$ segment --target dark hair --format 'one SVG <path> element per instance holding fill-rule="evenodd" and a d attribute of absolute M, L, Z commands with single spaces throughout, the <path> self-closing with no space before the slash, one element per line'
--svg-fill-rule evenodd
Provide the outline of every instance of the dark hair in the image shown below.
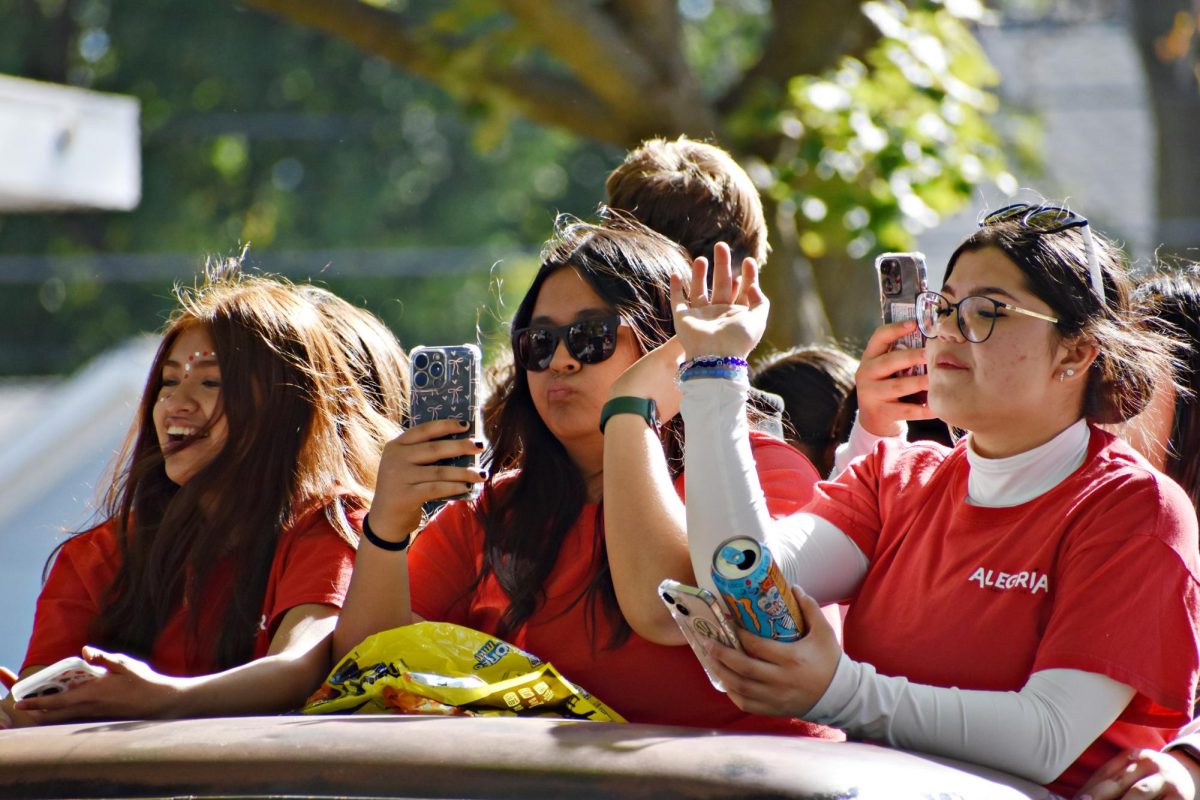
<path fill-rule="evenodd" d="M 822 476 L 827 476 L 833 467 L 833 448 L 848 438 L 857 407 L 855 376 L 858 360 L 834 346 L 815 345 L 775 353 L 757 364 L 750 378 L 752 385 L 761 390 L 779 395 L 784 401 L 784 426 L 786 437 L 810 458 Z"/>
<path fill-rule="evenodd" d="M 1157 274 L 1137 286 L 1134 299 L 1150 317 L 1148 323 L 1154 329 L 1179 341 L 1182 345 L 1175 372 L 1176 391 L 1172 429 L 1166 455 L 1165 472 L 1183 487 L 1196 507 L 1200 509 L 1200 457 L 1196 454 L 1200 448 L 1200 272 L 1193 270 Z"/>
<path fill-rule="evenodd" d="M 948 261 L 947 280 L 961 254 L 995 247 L 1011 260 L 1023 273 L 1027 289 L 1054 309 L 1059 321 L 1055 327 L 1063 338 L 1088 337 L 1097 347 L 1099 352 L 1090 369 L 1081 413 L 1093 423 L 1116 423 L 1128 419 L 1144 409 L 1156 381 L 1169 372 L 1175 345 L 1167 338 L 1144 327 L 1144 315 L 1131 308 L 1131 283 L 1121 251 L 1100 234 L 1092 232 L 1104 289 L 1103 303 L 1091 286 L 1085 241 L 1080 227 L 1045 234 L 1012 220 L 984 225 L 960 244 Z"/>
<path fill-rule="evenodd" d="M 485 534 L 481 570 L 468 594 L 492 573 L 511 601 L 499 620 L 497 635 L 504 638 L 523 624 L 544 600 L 544 583 L 555 565 L 564 536 L 577 520 L 588 498 L 584 479 L 564 448 L 544 423 L 533 404 L 525 369 L 515 364 L 499 382 L 485 413 L 484 428 L 491 442 L 491 473 L 508 472 L 500 486 L 489 479 L 476 509 Z M 555 235 L 542 251 L 540 268 L 512 320 L 513 330 L 528 325 L 543 282 L 559 270 L 573 268 L 630 325 L 642 353 L 655 349 L 674 334 L 668 276 L 688 274 L 688 259 L 679 246 L 633 221 L 610 215 L 601 226 L 559 217 Z M 607 646 L 614 647 L 626 640 L 631 629 L 619 610 L 603 543 L 603 516 L 597 511 L 597 561 L 593 579 L 581 591 L 578 600 L 586 600 L 593 625 L 598 604 L 614 631 Z M 682 470 L 682 422 L 678 417 L 662 426 L 663 446 L 673 475 Z"/>
<path fill-rule="evenodd" d="M 120 546 L 121 565 L 106 592 L 92 633 L 98 645 L 147 658 L 165 624 L 182 602 L 192 609 L 188 624 L 198 626 L 201 607 L 218 601 L 225 604 L 214 662 L 221 670 L 250 660 L 267 581 L 279 535 L 306 514 L 321 509 L 344 539 L 354 545 L 358 538 L 345 516 L 345 506 L 368 506 L 383 445 L 394 427 L 370 409 L 324 320 L 291 286 L 274 279 L 246 276 L 232 270 L 214 270 L 202 286 L 178 290 L 179 308 L 169 321 L 151 368 L 136 418 L 103 504 Z M 181 487 L 167 477 L 152 414 L 162 386 L 162 365 L 181 332 L 199 326 L 208 331 L 219 359 L 222 384 L 218 414 L 226 420 L 229 431 L 221 451 Z M 224 562 L 232 572 L 227 597 L 205 596 L 217 565 Z"/>
<path fill-rule="evenodd" d="M 325 317 L 361 387 L 377 411 L 398 425 L 404 425 L 408 407 L 410 390 L 408 358 L 396 336 L 379 318 L 367 310 L 352 304 L 327 289 L 309 284 L 304 284 L 297 287 L 301 294 L 316 306 L 319 312 Z"/>
<path fill-rule="evenodd" d="M 715 244 L 722 241 L 730 245 L 736 266 L 746 257 L 753 257 L 762 265 L 768 255 L 767 228 L 760 196 L 748 174 L 726 151 L 715 145 L 681 137 L 676 140 L 650 139 L 629 153 L 606 181 L 607 205 L 626 212 L 649 228 L 681 244 L 691 257 L 705 256 L 712 264 Z"/>

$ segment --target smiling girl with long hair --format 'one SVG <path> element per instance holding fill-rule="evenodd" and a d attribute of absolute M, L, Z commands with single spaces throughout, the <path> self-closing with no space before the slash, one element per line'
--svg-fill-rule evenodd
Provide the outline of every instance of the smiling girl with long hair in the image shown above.
<path fill-rule="evenodd" d="M 18 724 L 89 718 L 173 717 L 282 711 L 299 705 L 329 669 L 329 640 L 349 580 L 361 514 L 369 502 L 382 443 L 395 431 L 360 391 L 338 343 L 317 308 L 288 284 L 223 268 L 196 290 L 183 291 L 155 356 L 121 466 L 108 491 L 102 525 L 71 538 L 60 548 L 40 597 L 23 676 L 67 656 L 79 656 L 108 673 L 62 694 L 7 703 Z"/>

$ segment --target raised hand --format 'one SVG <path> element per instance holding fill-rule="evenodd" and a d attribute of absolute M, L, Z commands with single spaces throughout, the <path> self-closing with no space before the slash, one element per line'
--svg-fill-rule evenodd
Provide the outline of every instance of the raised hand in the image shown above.
<path fill-rule="evenodd" d="M 370 513 L 371 529 L 385 539 L 399 540 L 421 525 L 422 506 L 425 502 L 461 494 L 486 479 L 486 473 L 475 468 L 437 465 L 437 461 L 455 457 L 477 455 L 482 449 L 482 443 L 464 439 L 449 439 L 441 438 L 464 431 L 467 423 L 448 419 L 427 422 L 410 428 L 386 445 L 380 463 L 375 494 Z"/>
<path fill-rule="evenodd" d="M 630 396 L 651 398 L 655 400 L 658 416 L 664 423 L 679 413 L 681 395 L 675 381 L 676 371 L 685 354 L 678 337 L 672 337 L 657 348 L 649 352 L 624 371 L 613 384 L 609 392 L 609 397 Z"/>
<path fill-rule="evenodd" d="M 733 277 L 730 249 L 723 242 L 715 247 L 711 298 L 707 290 L 708 259 L 698 257 L 693 263 L 691 279 L 686 291 L 682 281 L 673 275 L 671 279 L 671 290 L 676 332 L 687 358 L 710 355 L 746 357 L 761 339 L 765 331 L 770 303 L 758 284 L 758 266 L 752 258 L 744 259 L 739 277 Z"/>
<path fill-rule="evenodd" d="M 876 436 L 897 436 L 901 434 L 900 421 L 935 418 L 935 414 L 924 405 L 903 402 L 900 398 L 928 389 L 928 375 L 896 376 L 897 372 L 926 363 L 924 349 L 890 349 L 895 342 L 916 329 L 916 321 L 909 320 L 883 325 L 876 329 L 865 348 L 855 377 L 859 419 L 859 424 L 867 431 Z"/>

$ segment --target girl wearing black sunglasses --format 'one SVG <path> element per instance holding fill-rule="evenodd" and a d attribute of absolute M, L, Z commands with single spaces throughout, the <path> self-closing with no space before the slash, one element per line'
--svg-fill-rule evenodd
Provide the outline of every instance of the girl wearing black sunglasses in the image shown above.
<path fill-rule="evenodd" d="M 1189 721 L 1199 668 L 1200 563 L 1195 512 L 1183 491 L 1117 438 L 1094 425 L 1135 415 L 1170 364 L 1172 341 L 1144 327 L 1129 301 L 1129 284 L 1116 249 L 1096 235 L 1085 239 L 1079 224 L 1051 229 L 1024 213 L 986 221 L 951 257 L 940 298 L 930 298 L 927 319 L 928 407 L 946 422 L 969 432 L 954 448 L 886 439 L 832 482 L 821 484 L 806 511 L 776 522 L 758 512 L 758 489 L 734 434 L 742 383 L 718 378 L 684 382 L 683 414 L 690 429 L 709 433 L 689 438 L 686 454 L 688 537 L 698 570 L 730 530 L 765 538 L 787 579 L 808 593 L 800 602 L 813 631 L 795 644 L 742 636 L 746 654 L 718 649 L 716 672 L 739 707 L 751 712 L 787 714 L 841 727 L 850 735 L 984 764 L 1025 776 L 1068 796 L 1121 747 L 1161 747 L 1170 731 Z M 677 330 L 686 352 L 738 356 L 752 348 L 765 326 L 766 300 L 753 291 L 749 305 L 736 305 L 728 292 L 709 301 L 675 289 Z M 818 602 L 848 600 L 843 649 L 816 610 Z M 747 476 L 732 487 L 728 475 Z"/>
<path fill-rule="evenodd" d="M 641 464 L 612 476 L 600 416 L 618 378 L 647 353 L 658 349 L 674 335 L 669 298 L 669 276 L 685 274 L 689 263 L 679 247 L 635 223 L 611 219 L 599 226 L 567 221 L 544 250 L 541 267 L 512 321 L 515 365 L 499 385 L 484 422 L 492 445 L 490 477 L 464 469 L 430 466 L 435 460 L 473 452 L 471 442 L 437 439 L 453 430 L 451 422 L 433 422 L 411 429 L 387 446 L 367 526 L 372 530 L 360 551 L 350 593 L 334 639 L 338 658 L 368 635 L 422 618 L 454 622 L 496 635 L 545 659 L 631 721 L 706 726 L 734 726 L 792 733 L 830 735 L 824 728 L 795 720 L 748 715 L 715 690 L 687 647 L 665 647 L 639 635 L 642 622 L 626 603 L 630 566 L 612 553 L 613 542 L 640 542 L 642 557 L 658 576 L 644 599 L 670 620 L 654 589 L 665 571 L 693 581 L 683 527 L 681 488 L 682 422 L 665 406 L 659 420 L 623 412 L 606 421 L 610 434 L 630 422 L 641 426 Z M 815 470 L 782 440 L 756 440 L 756 454 L 779 480 L 786 510 L 796 507 L 797 487 L 815 484 Z M 420 523 L 423 501 L 462 493 L 464 484 L 486 482 L 478 502 L 450 501 L 424 528 L 407 553 L 400 548 Z M 630 504 L 648 491 L 662 491 L 654 507 L 628 523 Z M 674 375 L 676 350 L 664 350 L 667 376 Z"/>

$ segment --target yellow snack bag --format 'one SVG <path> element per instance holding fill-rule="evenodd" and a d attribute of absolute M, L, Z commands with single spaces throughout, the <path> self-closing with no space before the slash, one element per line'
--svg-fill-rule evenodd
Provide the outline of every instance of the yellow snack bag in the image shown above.
<path fill-rule="evenodd" d="M 337 664 L 323 685 L 309 699 L 301 713 L 402 713 L 479 716 L 548 716 L 608 722 L 625 722 L 621 716 L 591 694 L 567 680 L 550 664 L 502 640 L 474 630 L 449 623 L 423 622 L 373 634 L 361 643 Z"/>

